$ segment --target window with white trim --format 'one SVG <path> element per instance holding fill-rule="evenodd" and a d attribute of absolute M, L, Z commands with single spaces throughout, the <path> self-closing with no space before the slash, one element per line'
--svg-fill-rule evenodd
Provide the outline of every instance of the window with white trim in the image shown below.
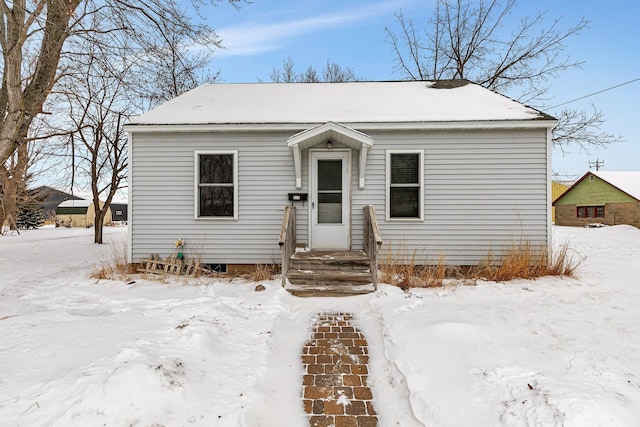
<path fill-rule="evenodd" d="M 218 151 L 214 152 L 195 152 L 196 206 L 196 218 L 212 218 L 237 219 L 238 199 L 237 182 L 238 184 L 237 151 Z"/>
<path fill-rule="evenodd" d="M 386 155 L 386 180 L 387 196 L 386 211 L 388 219 L 423 219 L 423 150 L 387 150 Z"/>

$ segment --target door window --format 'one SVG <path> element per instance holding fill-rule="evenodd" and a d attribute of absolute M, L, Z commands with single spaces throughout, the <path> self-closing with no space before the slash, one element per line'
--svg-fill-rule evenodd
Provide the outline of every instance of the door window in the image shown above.
<path fill-rule="evenodd" d="M 318 204 L 317 223 L 342 223 L 342 194 L 343 190 L 342 185 L 342 160 L 338 159 L 318 159 L 317 172 Z"/>

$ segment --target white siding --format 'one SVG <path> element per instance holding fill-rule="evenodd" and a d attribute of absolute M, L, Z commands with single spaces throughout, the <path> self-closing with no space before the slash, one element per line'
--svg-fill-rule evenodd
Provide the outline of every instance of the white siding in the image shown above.
<path fill-rule="evenodd" d="M 175 252 L 174 243 L 178 238 L 186 239 L 185 256 L 200 256 L 205 263 L 264 263 L 279 262 L 280 256 L 278 241 L 284 207 L 288 203 L 287 194 L 296 191 L 292 154 L 285 144 L 290 133 L 247 134 L 239 133 L 163 133 L 154 134 L 138 133 L 133 135 L 131 156 L 133 170 L 131 188 L 132 215 L 130 219 L 133 262 L 154 253 L 166 256 Z M 195 150 L 238 150 L 238 220 L 222 219 L 194 219 L 194 154 Z"/>
<path fill-rule="evenodd" d="M 434 261 L 443 254 L 449 264 L 471 264 L 479 262 L 491 249 L 497 254 L 516 241 L 526 239 L 535 244 L 547 244 L 547 155 L 546 130 L 506 130 L 379 132 L 366 132 L 376 140 L 368 155 L 365 189 L 358 189 L 358 152 L 352 154 L 352 248 L 362 248 L 362 207 L 370 203 L 375 206 L 385 247 L 408 254 L 416 253 L 424 262 Z M 288 192 L 308 192 L 308 149 L 302 152 L 303 188 L 296 190 L 293 157 L 285 142 L 294 132 L 273 132 L 268 133 L 192 133 L 134 134 L 132 146 L 133 179 L 131 183 L 132 211 L 132 256 L 134 261 L 155 252 L 163 256 L 174 252 L 173 243 L 179 238 L 187 239 L 186 253 L 201 256 L 204 262 L 229 263 L 254 263 L 279 262 L 278 236 Z M 194 167 L 193 154 L 195 150 L 238 150 L 239 178 L 239 220 L 197 220 L 193 219 L 194 195 Z M 385 221 L 385 153 L 387 149 L 424 149 L 424 221 Z M 306 242 L 308 234 L 308 204 L 297 203 L 297 242 Z"/>
<path fill-rule="evenodd" d="M 356 245 L 362 245 L 362 205 L 373 204 L 384 241 L 383 248 L 410 257 L 414 254 L 423 262 L 436 262 L 442 254 L 450 265 L 466 265 L 478 263 L 491 250 L 498 255 L 507 247 L 524 239 L 536 244 L 547 244 L 547 159 L 546 129 L 535 130 L 445 131 L 390 133 L 369 133 L 375 140 L 374 147 L 370 150 L 367 165 L 367 181 L 365 190 L 353 189 L 354 209 L 354 231 L 360 233 L 353 238 Z M 424 149 L 424 221 L 385 221 L 385 153 L 386 149 Z"/>

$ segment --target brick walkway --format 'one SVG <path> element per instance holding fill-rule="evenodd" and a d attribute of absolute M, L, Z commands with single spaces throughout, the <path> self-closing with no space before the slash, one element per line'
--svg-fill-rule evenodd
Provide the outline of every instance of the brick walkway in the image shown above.
<path fill-rule="evenodd" d="M 318 316 L 312 337 L 304 346 L 302 352 L 302 359 L 305 369 L 303 380 L 303 403 L 305 412 L 309 415 L 309 423 L 311 427 L 377 427 L 377 417 L 372 404 L 373 397 L 370 389 L 367 385 L 368 367 L 368 350 L 367 343 L 363 335 L 351 325 L 352 315 L 344 313 L 323 313 Z"/>

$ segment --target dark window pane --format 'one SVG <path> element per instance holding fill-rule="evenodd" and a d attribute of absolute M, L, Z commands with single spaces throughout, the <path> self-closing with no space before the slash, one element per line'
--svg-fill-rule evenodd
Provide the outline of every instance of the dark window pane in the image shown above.
<path fill-rule="evenodd" d="M 408 153 L 406 154 L 391 154 L 391 184 L 415 184 L 419 183 L 419 155 L 414 153 Z"/>
<path fill-rule="evenodd" d="M 396 217 L 405 218 L 419 218 L 419 188 L 402 188 L 392 187 L 390 190 L 390 216 L 396 218 Z"/>
<path fill-rule="evenodd" d="M 342 190 L 342 160 L 318 160 L 318 190 L 322 191 L 325 190 Z"/>
<path fill-rule="evenodd" d="M 319 193 L 318 196 L 318 202 L 321 203 L 341 203 L 342 201 L 342 193 Z"/>
<path fill-rule="evenodd" d="M 580 218 L 586 218 L 587 216 L 587 208 L 585 207 L 577 207 L 577 217 Z"/>
<path fill-rule="evenodd" d="M 600 218 L 604 218 L 605 216 L 605 207 L 603 206 L 600 206 L 596 207 L 596 217 Z"/>
<path fill-rule="evenodd" d="M 200 172 L 199 183 L 225 183 L 229 184 L 233 183 L 233 154 L 215 155 L 200 155 L 199 174 Z"/>
<path fill-rule="evenodd" d="M 232 187 L 204 186 L 206 187 L 200 187 L 199 192 L 200 199 L 199 216 L 209 216 L 234 217 L 234 188 Z"/>

